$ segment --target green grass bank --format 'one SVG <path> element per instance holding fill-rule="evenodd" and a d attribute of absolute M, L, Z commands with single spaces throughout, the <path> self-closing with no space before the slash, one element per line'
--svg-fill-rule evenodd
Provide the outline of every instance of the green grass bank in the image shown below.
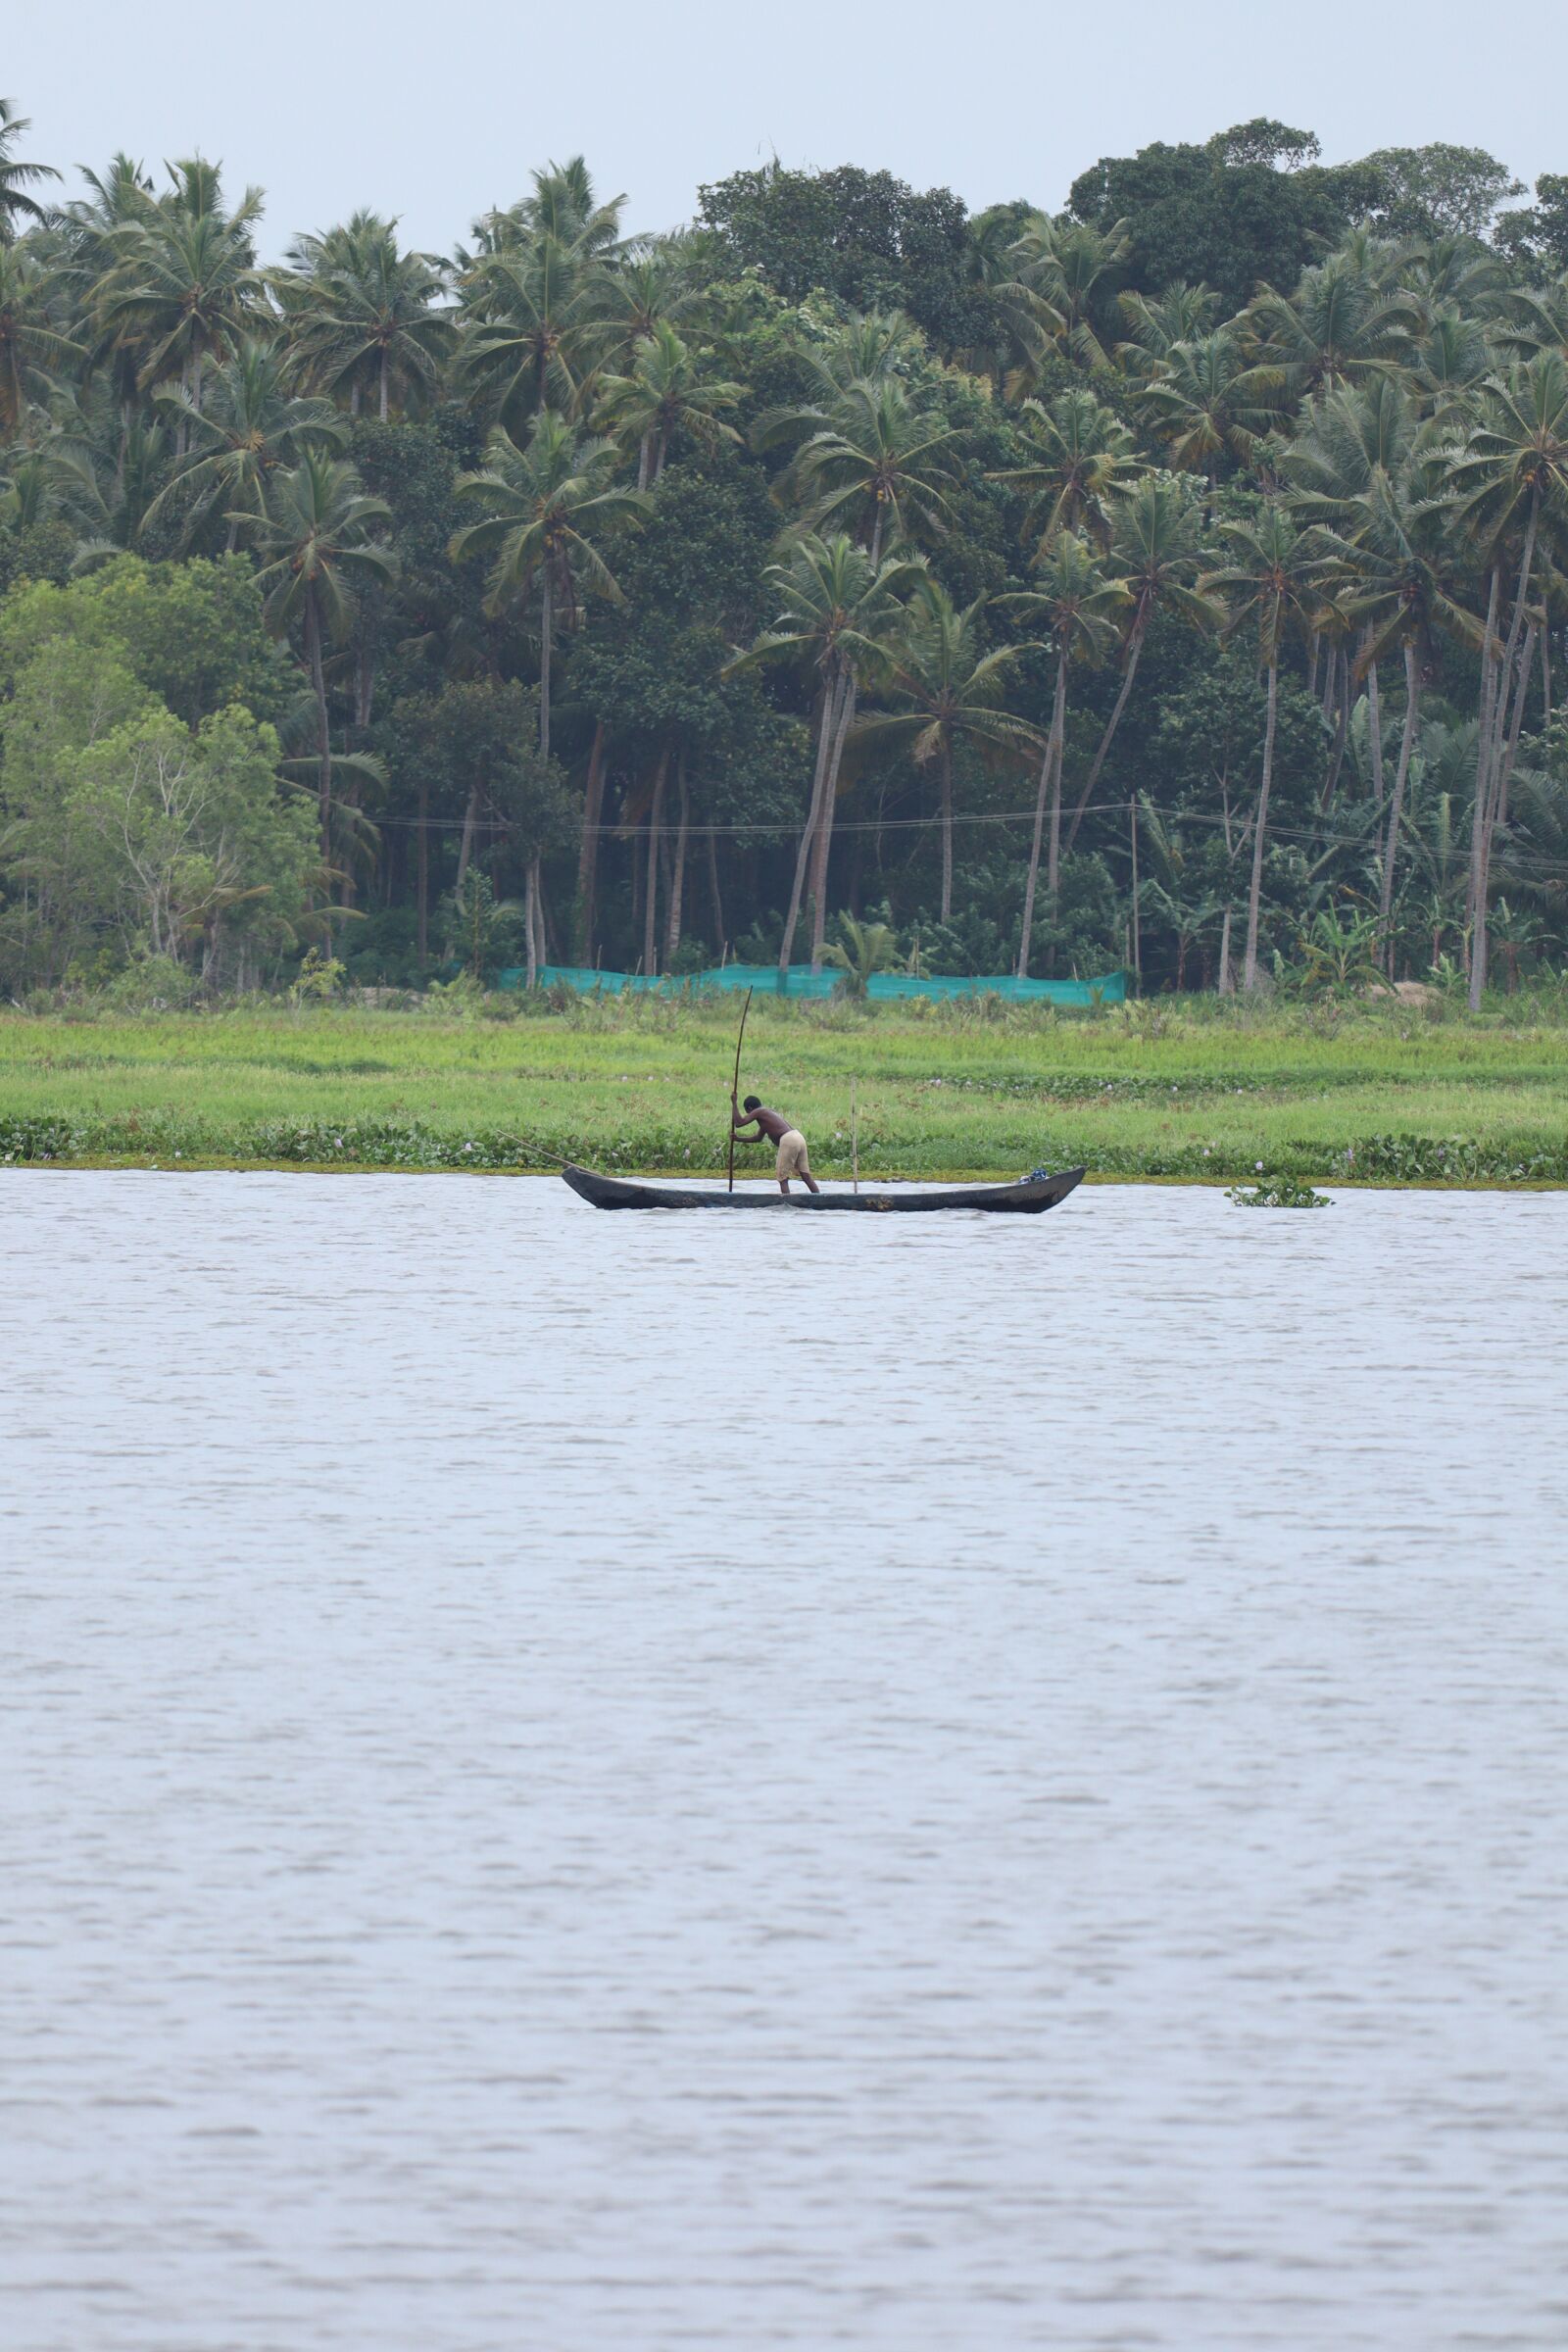
<path fill-rule="evenodd" d="M 963 1005 L 919 1009 L 753 1003 L 742 1086 L 784 1107 L 804 1125 L 820 1174 L 849 1174 L 853 1081 L 862 1172 L 882 1178 L 1010 1178 L 1040 1164 L 1085 1164 L 1100 1177 L 1238 1180 L 1264 1168 L 1324 1182 L 1568 1184 L 1568 1017 L 1559 999 L 1512 1000 L 1476 1021 L 1446 1004 L 1258 1007 L 1183 1000 L 1074 1017 Z M 405 1008 L 238 1005 L 195 1013 L 0 1015 L 0 1163 L 295 1165 L 432 1169 L 545 1167 L 529 1145 L 613 1170 L 721 1170 L 737 1005 L 649 999 Z M 737 1165 L 763 1174 L 771 1162 L 753 1146 Z"/>

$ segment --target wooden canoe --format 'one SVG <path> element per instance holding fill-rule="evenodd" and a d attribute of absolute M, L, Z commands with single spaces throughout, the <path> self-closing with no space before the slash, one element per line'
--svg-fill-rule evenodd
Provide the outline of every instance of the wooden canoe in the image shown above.
<path fill-rule="evenodd" d="M 825 1211 L 906 1212 L 964 1210 L 1010 1214 L 1037 1214 L 1054 1206 L 1078 1186 L 1086 1171 L 1080 1168 L 1002 1186 L 920 1190 L 903 1186 L 812 1194 L 803 1191 L 784 1196 L 775 1190 L 725 1190 L 643 1184 L 606 1176 L 568 1163 L 563 1170 L 564 1181 L 584 1200 L 603 1209 L 747 1209 Z"/>

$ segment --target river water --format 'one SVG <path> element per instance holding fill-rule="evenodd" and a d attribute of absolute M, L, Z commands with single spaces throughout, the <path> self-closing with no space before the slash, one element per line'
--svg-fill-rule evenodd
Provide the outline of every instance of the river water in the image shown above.
<path fill-rule="evenodd" d="M 1568 1604 L 1563 1570 L 1568 1196 L 1348 1195 L 1319 1214 L 1243 1213 L 1204 1190 L 1093 1189 L 1040 1221 L 606 1217 L 539 1180 L 10 1172 L 0 1186 L 6 1387 L 0 1402 L 0 2341 L 19 2352 L 685 2352 L 699 2346 L 1180 2352 L 1453 2352 L 1568 2342 Z"/>

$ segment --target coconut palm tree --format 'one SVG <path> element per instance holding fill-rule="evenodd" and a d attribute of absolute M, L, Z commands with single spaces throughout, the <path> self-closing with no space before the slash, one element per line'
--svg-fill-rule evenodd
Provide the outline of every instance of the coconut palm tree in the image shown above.
<path fill-rule="evenodd" d="M 638 450 L 638 489 L 643 492 L 659 482 L 672 436 L 681 435 L 708 452 L 742 441 L 741 433 L 723 418 L 740 404 L 745 388 L 737 382 L 707 376 L 701 356 L 690 349 L 667 319 L 658 319 L 649 338 L 637 346 L 629 374 L 602 376 L 599 383 L 600 422 L 627 447 Z"/>
<path fill-rule="evenodd" d="M 519 442 L 529 418 L 551 406 L 565 416 L 575 412 L 607 344 L 604 319 L 607 270 L 618 237 L 619 197 L 600 203 L 581 156 L 534 174 L 534 193 L 506 213 L 491 214 L 480 223 L 481 245 L 476 255 L 459 254 L 463 335 L 459 373 L 473 395 Z"/>
<path fill-rule="evenodd" d="M 615 254 L 613 266 L 606 270 L 596 293 L 597 326 L 595 340 L 601 366 L 623 374 L 632 371 L 641 348 L 652 341 L 661 323 L 686 333 L 705 303 L 708 291 L 700 259 L 690 232 L 680 232 L 633 243 Z"/>
<path fill-rule="evenodd" d="M 1489 655 L 1484 666 L 1482 725 L 1473 822 L 1471 885 L 1474 916 L 1470 983 L 1470 1007 L 1478 1009 L 1486 983 L 1488 879 L 1492 842 L 1507 778 L 1503 751 L 1518 664 L 1520 639 L 1533 591 L 1542 526 L 1559 534 L 1568 520 L 1568 362 L 1554 348 L 1490 381 L 1483 391 L 1467 439 L 1446 466 L 1457 523 L 1469 529 L 1492 574 L 1493 592 L 1487 627 Z M 1517 546 L 1518 566 L 1507 632 L 1499 662 L 1493 653 L 1500 564 Z M 1526 677 L 1517 676 L 1521 710 Z"/>
<path fill-rule="evenodd" d="M 1114 282 L 1131 250 L 1128 221 L 1118 220 L 1105 229 L 1068 220 L 1055 220 L 1037 213 L 1028 220 L 1011 247 L 1011 276 L 995 287 L 996 300 L 1011 325 L 1024 356 L 1006 381 L 1010 398 L 1033 390 L 1044 357 L 1054 344 L 1059 344 L 1078 365 L 1094 369 L 1110 365 L 1102 330 L 1113 313 Z"/>
<path fill-rule="evenodd" d="M 1444 235 L 1413 243 L 1396 252 L 1394 277 L 1419 301 L 1427 322 L 1446 312 L 1459 312 L 1478 318 L 1501 318 L 1509 306 L 1508 269 L 1500 257 L 1469 235 Z"/>
<path fill-rule="evenodd" d="M 195 408 L 202 407 L 204 370 L 210 362 L 227 359 L 244 332 L 263 318 L 266 288 L 256 269 L 252 231 L 262 210 L 261 191 L 249 187 L 232 213 L 224 209 L 217 168 L 193 158 L 171 167 L 173 188 L 162 199 L 144 197 L 129 219 L 107 234 L 112 266 L 96 290 L 94 309 L 105 344 L 135 352 L 140 388 L 148 391 L 177 378 Z"/>
<path fill-rule="evenodd" d="M 1135 377 L 1150 377 L 1179 345 L 1200 341 L 1213 327 L 1219 298 L 1205 286 L 1176 281 L 1152 297 L 1138 291 L 1123 292 L 1117 304 L 1127 330 L 1127 339 L 1117 345 L 1115 356 L 1125 370 Z"/>
<path fill-rule="evenodd" d="M 1033 447 L 1030 459 L 1024 466 L 999 470 L 987 478 L 1012 484 L 1028 498 L 1023 532 L 1043 546 L 1063 529 L 1086 532 L 1102 548 L 1108 544 L 1114 493 L 1137 478 L 1146 468 L 1129 428 L 1086 387 L 1074 387 L 1048 405 L 1032 398 L 1024 402 L 1017 416 L 1018 428 Z"/>
<path fill-rule="evenodd" d="M 1099 743 L 1066 834 L 1065 851 L 1071 851 L 1127 707 L 1150 627 L 1157 614 L 1167 613 L 1201 634 L 1211 634 L 1224 620 L 1224 608 L 1198 585 L 1203 560 L 1200 518 L 1190 490 L 1168 476 L 1148 476 L 1117 499 L 1113 513 L 1108 558 L 1110 571 L 1128 593 L 1124 607 L 1121 681 L 1112 710 Z"/>
<path fill-rule="evenodd" d="M 1287 412 L 1340 384 L 1358 382 L 1405 364 L 1421 320 L 1420 303 L 1410 292 L 1384 284 L 1351 254 L 1341 254 L 1304 273 L 1298 291 L 1290 298 L 1265 285 L 1238 323 L 1251 360 L 1244 389 L 1257 403 Z"/>
<path fill-rule="evenodd" d="M 89 462 L 66 435 L 51 433 L 33 447 L 22 442 L 0 452 L 0 519 L 19 533 L 54 521 L 90 533 L 97 529 L 102 519 L 102 504 Z"/>
<path fill-rule="evenodd" d="M 180 426 L 186 453 L 170 481 L 149 504 L 142 521 L 151 523 L 171 505 L 184 507 L 183 542 L 188 548 L 216 512 L 228 518 L 227 547 L 233 551 L 243 531 L 253 532 L 267 513 L 269 480 L 276 471 L 297 464 L 308 448 L 338 448 L 346 435 L 340 416 L 328 400 L 291 397 L 284 387 L 284 357 L 275 347 L 247 336 L 208 379 L 205 409 L 197 409 L 182 388 L 166 389 L 157 396 L 158 412 Z"/>
<path fill-rule="evenodd" d="M 1406 464 L 1375 468 L 1364 492 L 1337 506 L 1334 524 L 1320 527 L 1317 541 L 1347 618 L 1365 632 L 1356 671 L 1373 674 L 1379 660 L 1396 651 L 1403 656 L 1406 694 L 1399 752 L 1389 810 L 1379 906 L 1379 934 L 1385 956 L 1393 958 L 1392 918 L 1396 859 L 1405 793 L 1418 734 L 1424 685 L 1436 674 L 1440 632 L 1474 648 L 1483 641 L 1482 625 L 1466 602 L 1465 552 L 1447 502 L 1421 496 L 1421 476 Z"/>
<path fill-rule="evenodd" d="M 1222 457 L 1245 468 L 1273 421 L 1267 410 L 1248 389 L 1249 370 L 1236 335 L 1227 327 L 1172 345 L 1141 393 L 1141 405 L 1175 468 L 1203 473 L 1212 491 Z"/>
<path fill-rule="evenodd" d="M 524 228 L 553 237 L 595 260 L 609 261 L 618 253 L 623 195 L 601 199 L 584 157 L 579 153 L 563 164 L 554 162 L 532 173 L 533 192 L 514 210 Z"/>
<path fill-rule="evenodd" d="M 937 411 L 918 411 L 898 378 L 861 379 L 853 380 L 838 397 L 823 425 L 804 443 L 782 480 L 782 495 L 799 497 L 807 504 L 803 528 L 811 533 L 852 522 L 868 547 L 873 567 L 896 541 L 920 535 L 942 537 L 952 511 L 949 497 L 962 436 Z"/>
<path fill-rule="evenodd" d="M 538 235 L 483 257 L 464 282 L 464 330 L 459 373 L 473 394 L 514 436 L 525 433 L 528 418 L 552 408 L 565 416 L 577 409 L 598 348 L 594 309 L 596 266 L 591 258 L 548 235 Z"/>
<path fill-rule="evenodd" d="M 444 267 L 435 256 L 398 248 L 395 222 L 362 211 L 323 236 L 302 236 L 290 250 L 291 271 L 273 273 L 271 284 L 284 312 L 291 367 L 301 384 L 360 413 L 363 401 L 373 400 L 379 420 L 433 400 L 455 341 L 454 318 L 440 306 L 445 294 Z"/>
<path fill-rule="evenodd" d="M 765 578 L 776 599 L 775 622 L 727 667 L 726 675 L 778 662 L 808 671 L 817 687 L 813 787 L 799 849 L 779 956 L 780 975 L 788 973 L 809 865 L 813 900 L 812 970 L 820 969 L 826 915 L 826 892 L 834 814 L 843 752 L 863 679 L 889 668 L 893 644 L 902 625 L 904 601 L 924 575 L 924 559 L 891 557 L 878 564 L 842 532 L 823 540 L 809 534 L 793 543 L 785 560 L 768 567 Z"/>
<path fill-rule="evenodd" d="M 1419 405 L 1429 429 L 1435 436 L 1459 425 L 1467 404 L 1486 377 L 1495 369 L 1496 354 L 1485 324 L 1455 312 L 1438 311 L 1407 356 L 1403 375 Z"/>
<path fill-rule="evenodd" d="M 540 754 L 550 756 L 552 655 L 557 624 L 576 628 L 584 593 L 619 603 L 622 593 L 594 542 L 619 528 L 639 525 L 650 510 L 645 494 L 616 486 L 612 478 L 617 452 L 609 440 L 579 438 L 565 417 L 548 409 L 536 417 L 521 447 L 504 428 L 492 435 L 484 469 L 459 478 L 458 495 L 465 504 L 489 510 L 478 520 L 454 534 L 450 551 L 457 562 L 478 554 L 492 558 L 487 609 L 494 613 L 537 591 L 540 614 Z"/>
<path fill-rule="evenodd" d="M 749 436 L 753 448 L 761 454 L 798 443 L 815 433 L 830 429 L 842 414 L 845 398 L 853 389 L 904 380 L 920 356 L 922 338 L 901 311 L 855 314 L 818 343 L 804 343 L 795 356 L 811 382 L 804 397 L 763 409 L 753 420 Z"/>
<path fill-rule="evenodd" d="M 112 454 L 77 415 L 51 438 L 59 453 L 62 468 L 71 466 L 82 489 L 76 509 L 84 533 L 74 563 L 79 569 L 137 547 L 153 501 L 170 480 L 174 452 L 172 436 L 160 416 L 149 420 L 138 408 L 118 437 Z"/>
<path fill-rule="evenodd" d="M 1402 478 L 1412 463 L 1417 431 L 1415 409 L 1401 384 L 1388 373 L 1329 390 L 1305 410 L 1300 435 L 1278 453 L 1276 469 L 1285 498 L 1298 523 L 1343 524 L 1375 482 Z M 1365 682 L 1373 791 L 1380 806 L 1385 798 L 1381 682 L 1377 657 L 1363 647 L 1354 662 L 1330 639 L 1329 699 L 1341 702 L 1335 748 L 1337 757 L 1350 723 L 1354 684 Z M 1332 784 L 1324 793 L 1325 808 L 1332 799 Z M 1330 772 L 1337 783 L 1337 764 Z"/>
<path fill-rule="evenodd" d="M 1017 978 L 1028 977 L 1035 901 L 1048 804 L 1050 808 L 1048 892 L 1054 911 L 1059 880 L 1061 784 L 1070 663 L 1102 662 L 1115 646 L 1115 621 L 1129 601 L 1129 589 L 1107 571 L 1086 536 L 1064 531 L 1043 549 L 1036 562 L 1040 588 L 1000 599 L 1009 611 L 1036 626 L 1056 654 L 1056 665 L 1051 730 L 1041 768 L 1020 938 Z"/>
<path fill-rule="evenodd" d="M 1381 374 L 1353 388 L 1342 386 L 1328 392 L 1306 412 L 1301 433 L 1283 453 L 1278 464 L 1290 507 L 1300 522 L 1339 522 L 1352 503 L 1366 493 L 1379 473 L 1389 479 L 1402 474 L 1411 462 L 1418 423 L 1405 388 L 1392 376 Z"/>
<path fill-rule="evenodd" d="M 1490 328 L 1498 352 L 1513 361 L 1526 361 L 1551 349 L 1568 359 L 1568 273 L 1561 273 L 1544 284 L 1510 289 L 1497 305 L 1491 306 Z"/>
<path fill-rule="evenodd" d="M 91 193 L 62 206 L 55 222 L 60 249 L 59 273 L 74 306 L 73 332 L 89 345 L 89 377 L 106 380 L 119 411 L 122 433 L 128 433 L 138 397 L 140 355 L 133 341 L 122 342 L 101 330 L 99 312 L 102 287 L 123 255 L 116 234 L 142 219 L 154 193 L 154 183 L 140 163 L 119 151 L 102 174 L 83 169 L 81 174 Z"/>
<path fill-rule="evenodd" d="M 1266 721 L 1259 794 L 1253 825 L 1252 858 L 1243 986 L 1249 993 L 1257 987 L 1261 884 L 1277 723 L 1279 665 L 1288 636 L 1313 628 L 1334 602 L 1324 591 L 1320 559 L 1278 501 L 1270 501 L 1255 523 L 1227 522 L 1220 529 L 1234 560 L 1203 576 L 1199 591 L 1226 598 L 1231 603 L 1231 629 L 1253 623 L 1267 682 Z"/>
<path fill-rule="evenodd" d="M 265 512 L 258 520 L 249 510 L 239 509 L 242 524 L 254 527 L 270 624 L 279 636 L 299 629 L 316 710 L 319 817 L 323 859 L 331 855 L 332 761 L 324 663 L 327 645 L 347 638 L 354 617 L 354 590 L 359 583 L 390 579 L 396 572 L 395 557 L 371 535 L 392 519 L 383 501 L 365 495 L 355 468 L 318 447 L 306 450 L 297 466 L 272 474 Z"/>
<path fill-rule="evenodd" d="M 59 221 L 78 262 L 91 275 L 106 272 L 118 258 L 112 239 L 114 232 L 142 218 L 154 193 L 154 183 L 142 163 L 118 150 L 102 174 L 81 167 L 80 175 L 92 193 L 86 198 L 74 199 L 61 208 Z"/>
<path fill-rule="evenodd" d="M 29 119 L 19 117 L 11 100 L 0 97 L 0 246 L 9 246 L 16 240 L 18 224 L 43 223 L 48 218 L 47 210 L 26 192 L 28 186 L 49 179 L 59 179 L 60 174 L 54 168 L 21 160 L 14 152 L 17 143 L 31 126 Z"/>
<path fill-rule="evenodd" d="M 942 836 L 941 920 L 947 924 L 952 914 L 954 851 L 954 772 L 956 745 L 964 738 L 995 753 L 1018 755 L 1039 744 L 1038 730 L 999 707 L 1009 671 L 1023 649 L 1010 643 L 983 652 L 978 624 L 985 598 L 959 611 L 943 583 L 928 576 L 918 581 L 907 607 L 903 632 L 892 651 L 885 682 L 889 693 L 909 708 L 863 719 L 856 731 L 858 743 L 907 745 L 917 765 L 938 764 Z"/>
<path fill-rule="evenodd" d="M 52 305 L 53 289 L 49 274 L 25 245 L 0 243 L 0 437 L 17 434 L 29 405 L 43 406 L 64 377 L 74 375 L 86 357 L 83 348 L 59 330 Z"/>

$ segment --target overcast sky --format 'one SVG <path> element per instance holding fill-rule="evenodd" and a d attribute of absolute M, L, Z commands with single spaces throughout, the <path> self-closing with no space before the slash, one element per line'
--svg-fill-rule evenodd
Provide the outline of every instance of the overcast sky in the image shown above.
<path fill-rule="evenodd" d="M 1453 0 L 1377 9 L 1369 0 L 1318 0 L 1306 11 L 1270 0 L 1209 0 L 1195 12 L 1165 0 L 792 0 L 770 9 L 752 1 L 497 0 L 314 0 L 302 9 L 137 8 L 122 0 L 8 0 L 0 86 L 34 122 L 26 151 L 67 171 L 124 149 L 151 164 L 197 149 L 222 162 L 233 187 L 259 181 L 268 191 L 268 258 L 297 229 L 320 229 L 362 205 L 400 216 L 410 242 L 444 250 L 490 205 L 514 199 L 539 162 L 584 151 L 603 193 L 626 193 L 628 228 L 662 229 L 692 215 L 698 183 L 777 155 L 789 165 L 823 168 L 850 161 L 956 189 L 973 208 L 1016 195 L 1057 208 L 1078 171 L 1154 139 L 1193 139 L 1260 114 L 1319 132 L 1327 161 L 1438 139 L 1487 147 L 1525 179 L 1568 168 L 1568 6 L 1542 0 L 1528 22 Z"/>

